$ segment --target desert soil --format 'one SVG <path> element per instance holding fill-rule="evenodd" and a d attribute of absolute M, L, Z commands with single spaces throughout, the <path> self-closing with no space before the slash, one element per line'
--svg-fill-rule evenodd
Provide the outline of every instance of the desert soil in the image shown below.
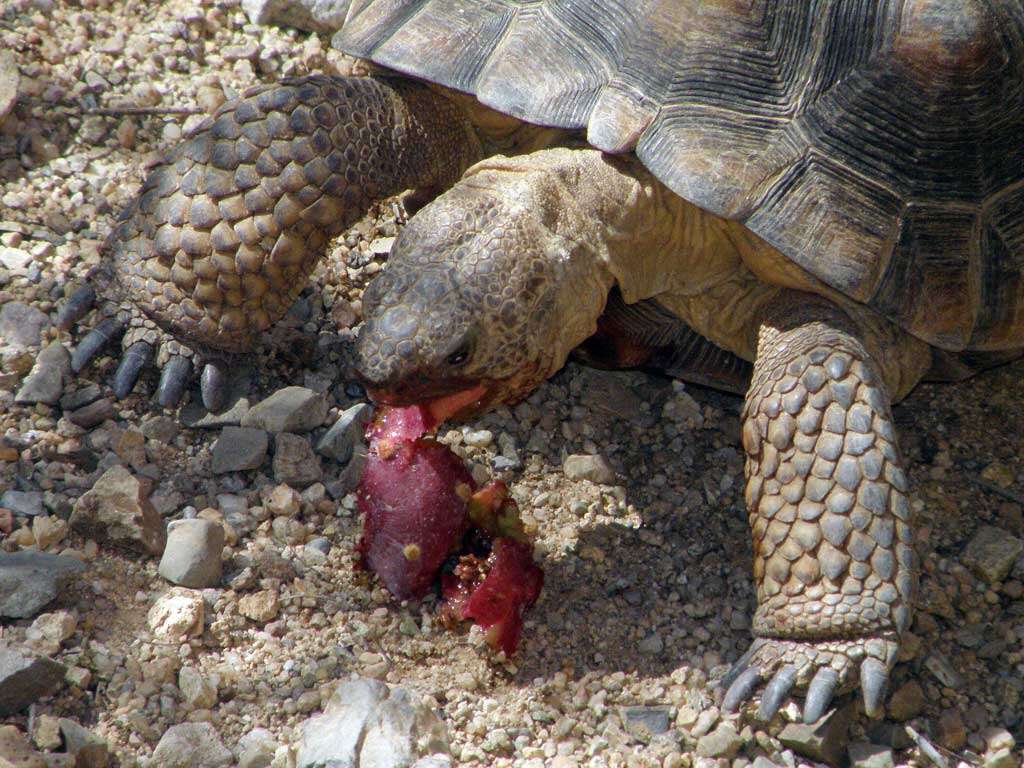
<path fill-rule="evenodd" d="M 5 348 L 0 376 L 0 490 L 43 491 L 48 512 L 63 519 L 104 469 L 121 462 L 153 482 L 153 498 L 164 519 L 223 514 L 218 495 L 239 496 L 252 524 L 228 536 L 223 587 L 203 592 L 207 613 L 204 633 L 185 642 L 158 643 L 147 624 L 147 610 L 172 586 L 157 575 L 157 559 L 94 543 L 71 531 L 50 550 L 72 549 L 87 562 L 86 575 L 46 610 L 71 610 L 77 627 L 54 658 L 89 671 L 88 679 L 34 705 L 30 716 L 69 716 L 105 739 L 122 766 L 144 764 L 166 727 L 189 720 L 212 722 L 228 749 L 255 727 L 268 728 L 280 745 L 298 742 L 300 724 L 320 707 L 338 681 L 357 673 L 405 686 L 427 697 L 448 726 L 454 762 L 467 765 L 646 766 L 801 764 L 811 761 L 778 738 L 797 710 L 791 704 L 769 725 L 748 716 L 730 733 L 717 711 L 713 684 L 748 645 L 752 591 L 738 418 L 742 399 L 636 372 L 604 373 L 571 364 L 524 403 L 453 428 L 444 438 L 483 475 L 505 477 L 536 536 L 536 554 L 547 575 L 543 596 L 528 616 L 520 650 L 512 660 L 495 658 L 475 632 L 448 632 L 434 620 L 435 603 L 396 604 L 369 575 L 353 570 L 360 525 L 351 493 L 336 499 L 324 491 L 343 469 L 323 459 L 324 484 L 307 489 L 292 527 L 268 520 L 264 500 L 277 483 L 269 459 L 257 470 L 214 476 L 209 456 L 220 429 L 177 429 L 178 416 L 155 405 L 153 372 L 101 423 L 85 430 L 69 423 L 59 405 L 16 405 L 13 398 L 40 348 Z M 252 26 L 236 2 L 46 1 L 7 0 L 0 11 L 0 49 L 14 50 L 22 76 L 18 105 L 0 126 L 0 246 L 30 253 L 30 262 L 0 267 L 0 303 L 23 302 L 53 319 L 57 306 L 99 258 L 99 246 L 155 159 L 222 102 L 259 83 L 317 71 L 349 73 L 353 62 L 330 50 L 329 39 L 285 28 Z M 893 677 L 886 719 L 877 723 L 856 712 L 847 739 L 889 746 L 898 765 L 931 764 L 903 732 L 907 723 L 951 763 L 995 766 L 993 742 L 1024 741 L 1024 558 L 997 582 L 982 577 L 964 552 L 981 527 L 993 526 L 1006 537 L 1024 537 L 1024 363 L 1015 363 L 957 385 L 922 385 L 895 411 L 910 472 L 922 577 L 916 619 Z M 388 201 L 333 245 L 298 306 L 252 360 L 252 401 L 292 383 L 326 393 L 331 420 L 360 397 L 346 381 L 346 353 L 359 318 L 361 290 L 380 268 L 403 215 L 400 201 Z M 573 454 L 601 454 L 617 473 L 610 484 L 566 477 L 562 463 Z M 217 684 L 216 701 L 189 703 L 177 686 L 184 665 Z M 256 590 L 277 593 L 278 615 L 255 622 L 239 613 L 239 599 Z M 64 393 L 94 382 L 106 388 L 117 362 L 110 354 L 87 368 Z M 7 552 L 34 545 L 28 517 L 14 516 L 16 530 L 0 540 Z M 0 642 L 22 643 L 31 618 L 0 624 Z M 333 545 L 325 558 L 306 557 L 305 541 L 322 535 Z M 731 742 L 717 757 L 697 745 L 709 731 Z M 270 559 L 279 566 L 233 582 L 245 563 Z M 77 338 L 48 326 L 40 342 Z M 28 712 L 5 720 L 27 730 Z"/>

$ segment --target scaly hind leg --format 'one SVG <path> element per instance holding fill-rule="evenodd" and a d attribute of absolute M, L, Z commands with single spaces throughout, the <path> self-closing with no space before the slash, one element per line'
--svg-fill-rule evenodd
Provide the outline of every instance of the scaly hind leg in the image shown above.
<path fill-rule="evenodd" d="M 202 390 L 205 404 L 215 406 L 223 394 L 224 369 L 217 358 L 248 351 L 260 334 L 282 317 L 303 288 L 331 238 L 364 215 L 374 202 L 410 188 L 442 190 L 451 185 L 482 151 L 467 117 L 457 105 L 423 85 L 385 78 L 341 78 L 316 75 L 262 88 L 222 107 L 153 169 L 105 244 L 104 262 L 91 284 L 75 294 L 61 310 L 60 325 L 70 329 L 100 300 L 102 319 L 75 351 L 75 367 L 79 371 L 109 342 L 123 335 L 124 355 L 113 384 L 120 398 L 132 389 L 142 368 L 155 359 L 164 367 L 158 397 L 164 406 L 175 405 L 191 373 L 196 352 L 206 359 Z"/>
<path fill-rule="evenodd" d="M 863 335 L 842 311 L 815 297 L 787 293 L 784 307 L 778 303 L 760 329 L 753 380 L 746 398 L 742 434 L 746 455 L 746 498 L 752 531 L 758 606 L 753 623 L 754 642 L 727 677 L 723 708 L 733 712 L 762 685 L 759 717 L 770 720 L 793 688 L 806 689 L 804 720 L 812 723 L 823 715 L 836 692 L 861 686 L 867 715 L 880 717 L 888 675 L 896 660 L 901 636 L 909 625 L 915 582 L 915 560 L 912 547 L 906 480 L 880 364 L 868 353 Z"/>

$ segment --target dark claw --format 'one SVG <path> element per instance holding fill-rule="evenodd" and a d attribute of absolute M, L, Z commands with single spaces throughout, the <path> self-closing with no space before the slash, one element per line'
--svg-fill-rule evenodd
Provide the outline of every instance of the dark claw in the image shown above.
<path fill-rule="evenodd" d="M 771 720 L 776 714 L 795 683 L 797 675 L 797 669 L 791 665 L 787 665 L 778 672 L 767 685 L 762 694 L 758 715 L 760 719 L 766 722 Z"/>
<path fill-rule="evenodd" d="M 186 386 L 192 374 L 193 367 L 191 362 L 188 358 L 178 355 L 173 355 L 163 367 L 156 397 L 161 407 L 168 408 L 173 408 L 180 402 Z"/>
<path fill-rule="evenodd" d="M 722 701 L 722 710 L 727 713 L 733 713 L 737 711 L 742 703 L 749 698 L 755 688 L 764 679 L 759 668 L 749 668 L 742 672 L 730 685 Z"/>
<path fill-rule="evenodd" d="M 887 684 L 888 674 L 885 666 L 881 661 L 869 657 L 861 663 L 860 676 L 866 714 L 873 719 L 881 716 L 883 712 L 883 699 Z"/>
<path fill-rule="evenodd" d="M 124 354 L 115 374 L 112 386 L 117 399 L 124 399 L 134 387 L 143 368 L 149 363 L 153 356 L 153 346 L 146 341 L 137 341 Z"/>
<path fill-rule="evenodd" d="M 73 372 L 77 373 L 90 363 L 105 346 L 124 331 L 124 325 L 119 321 L 113 318 L 106 318 L 97 327 L 89 331 L 72 353 L 71 358 L 71 365 Z"/>
<path fill-rule="evenodd" d="M 208 362 L 204 367 L 201 377 L 201 393 L 204 407 L 211 412 L 219 412 L 225 407 L 228 396 L 228 378 L 226 370 L 223 364 L 219 362 Z"/>
<path fill-rule="evenodd" d="M 92 308 L 96 301 L 96 294 L 94 289 L 87 285 L 76 290 L 64 305 L 59 309 L 57 317 L 57 325 L 62 330 L 68 330 L 86 315 Z"/>
<path fill-rule="evenodd" d="M 831 702 L 839 681 L 839 676 L 835 671 L 829 668 L 821 668 L 810 683 L 806 697 L 804 711 L 804 723 L 809 724 L 816 722 L 823 717 Z"/>

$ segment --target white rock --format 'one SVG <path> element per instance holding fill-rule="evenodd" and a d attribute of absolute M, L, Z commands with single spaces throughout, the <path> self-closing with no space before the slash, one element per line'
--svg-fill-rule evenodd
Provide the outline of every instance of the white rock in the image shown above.
<path fill-rule="evenodd" d="M 177 641 L 184 636 L 201 634 L 203 628 L 204 606 L 201 594 L 185 588 L 175 588 L 160 597 L 148 613 L 148 623 L 155 636 L 160 639 Z"/>

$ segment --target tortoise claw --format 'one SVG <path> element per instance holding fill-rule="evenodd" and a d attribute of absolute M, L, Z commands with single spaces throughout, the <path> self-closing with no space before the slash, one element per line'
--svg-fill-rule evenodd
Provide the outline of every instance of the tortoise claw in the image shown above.
<path fill-rule="evenodd" d="M 64 305 L 59 309 L 57 317 L 57 325 L 62 330 L 68 330 L 84 317 L 95 305 L 97 296 L 92 286 L 86 285 L 76 290 Z"/>
<path fill-rule="evenodd" d="M 112 386 L 117 399 L 124 399 L 134 387 L 142 370 L 153 357 L 153 346 L 146 341 L 138 341 L 131 345 L 123 356 L 114 377 Z"/>
<path fill-rule="evenodd" d="M 760 668 L 754 667 L 744 670 L 734 679 L 723 697 L 722 710 L 727 713 L 733 713 L 737 711 L 743 702 L 749 698 L 755 689 L 764 679 Z"/>
<path fill-rule="evenodd" d="M 860 670 L 860 678 L 864 701 L 865 713 L 871 718 L 876 719 L 883 714 L 883 700 L 888 680 L 888 674 L 885 664 L 877 659 L 869 657 L 862 662 Z"/>
<path fill-rule="evenodd" d="M 191 361 L 186 357 L 179 355 L 173 355 L 163 367 L 156 395 L 157 401 L 162 408 L 173 408 L 180 402 L 187 384 L 192 374 L 193 367 Z"/>
<path fill-rule="evenodd" d="M 96 357 L 99 352 L 124 331 L 124 324 L 115 318 L 106 318 L 97 327 L 89 331 L 72 353 L 71 358 L 71 367 L 73 372 L 78 373 L 84 368 Z"/>
<path fill-rule="evenodd" d="M 204 407 L 211 412 L 220 412 L 226 405 L 229 393 L 227 372 L 223 362 L 207 362 L 201 374 L 201 394 Z"/>
<path fill-rule="evenodd" d="M 762 694 L 758 713 L 758 717 L 765 722 L 770 721 L 776 714 L 796 682 L 797 674 L 796 666 L 787 665 L 778 671 L 766 686 Z"/>
<path fill-rule="evenodd" d="M 839 682 L 839 674 L 829 668 L 822 668 L 817 672 L 809 685 L 805 702 L 803 717 L 805 724 L 811 724 L 818 721 L 827 711 Z"/>

